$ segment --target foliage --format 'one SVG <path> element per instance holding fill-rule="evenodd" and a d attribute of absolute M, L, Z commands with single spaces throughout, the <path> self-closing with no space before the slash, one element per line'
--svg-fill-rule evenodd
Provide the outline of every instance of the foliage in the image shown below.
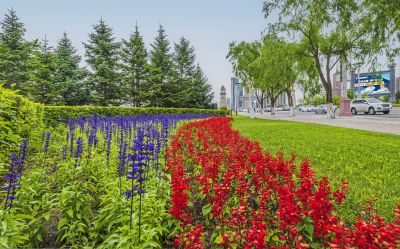
<path fill-rule="evenodd" d="M 42 112 L 43 105 L 32 103 L 27 99 L 19 95 L 14 91 L 4 88 L 0 84 L 0 175 L 3 176 L 6 169 L 5 165 L 8 161 L 9 155 L 18 148 L 18 146 L 22 141 L 22 139 L 32 135 L 37 131 L 31 127 L 35 127 L 40 130 L 43 126 L 42 119 L 43 119 Z"/>
<path fill-rule="evenodd" d="M 223 115 L 228 115 L 229 113 L 223 110 L 204 109 L 182 108 L 163 108 L 153 107 L 141 108 L 119 107 L 86 106 L 44 106 L 44 123 L 48 125 L 54 125 L 60 122 L 66 122 L 70 118 L 75 119 L 81 117 L 89 117 L 95 114 L 102 116 L 120 116 L 143 115 L 166 114 L 200 114 Z"/>
<path fill-rule="evenodd" d="M 301 44 L 302 50 L 301 56 L 305 58 L 312 58 L 322 84 L 325 90 L 327 103 L 333 103 L 333 94 L 331 78 L 332 72 L 335 66 L 340 60 L 349 64 L 352 59 L 365 61 L 365 57 L 369 55 L 380 48 L 382 44 L 371 38 L 371 31 L 366 28 L 369 14 L 362 6 L 362 1 L 351 0 L 347 1 L 335 0 L 331 1 L 321 0 L 291 1 L 292 0 L 268 0 L 264 2 L 264 11 L 266 18 L 274 11 L 279 12 L 279 19 L 269 27 L 272 32 L 287 33 Z M 333 113 L 329 112 L 329 117 L 334 118 Z"/>
<path fill-rule="evenodd" d="M 61 105 L 83 105 L 89 103 L 89 88 L 84 80 L 86 73 L 85 69 L 80 68 L 81 57 L 77 54 L 77 50 L 73 46 L 71 41 L 68 37 L 66 32 L 64 32 L 60 40 L 58 41 L 57 46 L 54 51 L 54 63 L 55 67 L 54 76 L 54 83 L 57 87 L 59 95 L 58 94 L 56 104 Z"/>
<path fill-rule="evenodd" d="M 135 26 L 135 30 L 128 40 L 123 40 L 123 46 L 121 50 L 122 68 L 122 72 L 124 83 L 124 89 L 126 89 L 124 99 L 130 103 L 132 107 L 139 107 L 148 102 L 149 92 L 145 90 L 149 87 L 149 75 L 148 54 L 144 44 L 143 39 L 139 31 L 138 26 Z"/>
<path fill-rule="evenodd" d="M 398 194 L 400 190 L 400 184 L 398 180 L 400 173 L 394 170 L 400 160 L 400 156 L 397 149 L 400 145 L 400 139 L 395 135 L 313 124 L 307 124 L 294 122 L 265 120 L 259 119 L 252 120 L 248 118 L 237 116 L 233 122 L 233 128 L 238 130 L 249 139 L 255 139 L 260 142 L 261 146 L 273 154 L 279 151 L 284 151 L 288 156 L 295 152 L 299 159 L 305 158 L 309 159 L 319 177 L 327 176 L 336 187 L 344 177 L 349 183 L 348 203 L 341 212 L 344 219 L 353 220 L 370 197 L 378 197 L 376 204 L 379 208 L 379 213 L 389 219 L 393 219 L 392 211 L 400 201 Z M 371 147 L 371 141 L 375 141 L 373 150 L 364 149 Z"/>
<path fill-rule="evenodd" d="M 269 34 L 264 36 L 261 42 L 256 42 L 252 43 L 242 42 L 238 44 L 234 43 L 230 43 L 230 49 L 227 57 L 232 62 L 235 74 L 240 78 L 245 86 L 250 89 L 255 89 L 255 94 L 260 105 L 264 107 L 264 99 L 269 98 L 272 107 L 274 107 L 276 99 L 284 92 L 287 93 L 290 106 L 293 103 L 291 94 L 295 84 L 300 85 L 306 93 L 311 90 L 316 83 L 316 70 L 310 59 L 304 58 L 297 55 L 302 51 L 298 44 L 293 43 L 289 43 L 273 34 Z M 280 59 L 285 57 L 285 60 Z"/>
<path fill-rule="evenodd" d="M 160 25 L 158 30 L 158 34 L 154 41 L 151 45 L 150 58 L 151 71 L 150 86 L 148 90 L 150 94 L 149 98 L 151 102 L 150 101 L 150 106 L 154 107 L 157 106 L 164 106 L 165 93 L 169 93 L 167 87 L 171 83 L 171 79 L 173 71 L 173 67 L 172 56 L 170 52 L 170 45 L 166 35 L 164 27 Z"/>
<path fill-rule="evenodd" d="M 32 55 L 28 62 L 28 66 L 30 70 L 29 77 L 29 82 L 22 88 L 30 100 L 45 104 L 55 104 L 57 98 L 59 94 L 59 90 L 55 82 L 54 71 L 55 73 L 54 54 L 48 44 L 48 40 L 45 38 L 39 46 L 32 51 Z"/>
<path fill-rule="evenodd" d="M 98 105 L 105 106 L 130 105 L 134 107 L 163 107 L 210 108 L 213 96 L 212 89 L 201 67 L 197 64 L 195 52 L 189 41 L 182 37 L 179 42 L 174 45 L 175 51 L 171 52 L 170 42 L 167 37 L 165 29 L 160 25 L 157 36 L 151 46 L 151 50 L 148 54 L 137 24 L 129 39 L 118 42 L 114 36 L 112 28 L 102 19 L 93 27 L 93 31 L 89 35 L 89 40 L 84 44 L 85 50 L 85 60 L 89 68 L 81 67 L 81 58 L 65 31 L 54 50 L 49 46 L 46 37 L 42 45 L 36 40 L 30 41 L 24 40 L 25 29 L 24 25 L 17 16 L 15 11 L 11 8 L 1 23 L 0 42 L 0 82 L 7 88 L 13 87 L 19 90 L 21 94 L 36 102 L 54 105 Z"/>
<path fill-rule="evenodd" d="M 28 74 L 29 72 L 27 63 L 34 43 L 27 42 L 24 38 L 25 30 L 24 24 L 18 18 L 14 9 L 9 10 L 1 24 L 2 31 L 0 34 L 0 83 L 4 83 L 4 87 L 9 88 L 13 85 L 16 89 L 21 89 L 28 78 Z"/>
<path fill-rule="evenodd" d="M 389 102 L 390 97 L 389 96 L 385 96 L 381 98 L 381 101 L 385 102 Z"/>
<path fill-rule="evenodd" d="M 179 248 L 345 248 L 396 247 L 400 246 L 398 239 L 400 235 L 400 203 L 395 210 L 396 219 L 393 224 L 385 222 L 380 216 L 375 214 L 375 209 L 370 202 L 354 224 L 344 223 L 336 213 L 346 201 L 346 194 L 348 190 L 348 183 L 343 180 L 339 190 L 332 190 L 328 178 L 317 179 L 307 160 L 296 166 L 294 155 L 288 160 L 283 159 L 283 153 L 278 153 L 275 157 L 268 153 L 263 153 L 258 143 L 250 141 L 231 129 L 228 118 L 214 118 L 202 121 L 192 122 L 179 128 L 167 152 L 168 156 L 167 168 L 172 177 L 171 213 L 180 223 L 181 231 L 176 235 L 175 246 Z M 221 132 L 226 135 L 220 137 Z"/>
<path fill-rule="evenodd" d="M 165 174 L 164 158 L 168 139 L 179 122 L 187 120 L 204 118 L 209 116 L 201 114 L 194 115 L 183 114 L 179 115 L 153 115 L 106 117 L 95 116 L 74 120 L 70 119 L 67 125 L 62 124 L 45 131 L 41 142 L 39 133 L 30 138 L 29 153 L 26 158 L 22 151 L 12 156 L 11 164 L 13 168 L 5 178 L 7 185 L 0 193 L 1 199 L 8 200 L 1 212 L 0 241 L 1 247 L 44 248 L 42 247 L 81 248 L 88 246 L 92 248 L 157 248 L 170 247 L 173 233 L 177 230 L 176 223 L 169 220 L 171 215 L 167 213 L 169 206 L 168 199 L 170 195 L 169 176 Z M 135 169 L 144 165 L 145 176 L 140 180 L 135 173 L 131 174 L 130 168 Z M 142 137 L 143 146 L 138 145 L 139 137 Z"/>
<path fill-rule="evenodd" d="M 94 99 L 93 102 L 103 106 L 110 105 L 115 105 L 119 104 L 121 93 L 118 68 L 119 66 L 118 62 L 119 50 L 119 43 L 115 41 L 115 36 L 114 38 L 112 29 L 107 25 L 103 19 L 100 19 L 99 23 L 93 26 L 93 32 L 89 34 L 89 38 L 88 42 L 84 44 L 86 51 L 86 61 L 91 68 L 91 72 L 89 76 L 89 82 L 92 86 L 94 93 L 91 94 Z"/>
<path fill-rule="evenodd" d="M 341 96 L 334 96 L 333 99 L 333 104 L 336 106 L 340 106 L 340 102 L 342 98 Z"/>
<path fill-rule="evenodd" d="M 347 93 L 347 97 L 352 100 L 356 97 L 355 96 L 354 90 L 348 90 Z"/>

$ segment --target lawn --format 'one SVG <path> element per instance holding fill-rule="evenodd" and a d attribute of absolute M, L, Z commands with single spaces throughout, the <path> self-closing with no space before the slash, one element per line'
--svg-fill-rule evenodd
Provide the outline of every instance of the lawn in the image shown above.
<path fill-rule="evenodd" d="M 369 197 L 379 198 L 375 204 L 381 214 L 391 220 L 393 216 L 393 210 L 400 201 L 400 136 L 359 130 L 312 124 L 275 120 L 253 119 L 241 116 L 235 116 L 233 123 L 233 128 L 238 130 L 246 137 L 259 141 L 262 147 L 273 153 L 282 151 L 288 156 L 294 153 L 299 160 L 305 158 L 311 162 L 319 177 L 326 176 L 334 185 L 339 183 L 342 179 L 349 181 L 349 190 L 346 208 L 340 213 L 348 219 L 353 219 L 357 211 L 368 201 Z"/>

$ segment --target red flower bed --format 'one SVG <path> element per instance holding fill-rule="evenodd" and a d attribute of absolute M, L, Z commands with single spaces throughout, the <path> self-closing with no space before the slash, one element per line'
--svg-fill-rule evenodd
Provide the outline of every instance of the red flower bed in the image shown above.
<path fill-rule="evenodd" d="M 307 161 L 303 161 L 299 167 L 295 164 L 295 156 L 286 161 L 281 153 L 275 156 L 263 152 L 257 142 L 249 141 L 231 128 L 229 118 L 212 118 L 207 120 L 192 122 L 180 127 L 175 135 L 167 152 L 167 168 L 172 176 L 172 200 L 171 214 L 181 223 L 181 232 L 176 236 L 175 243 L 176 248 L 319 248 L 323 247 L 338 248 L 400 248 L 400 204 L 395 212 L 397 220 L 389 224 L 373 212 L 375 208 L 368 206 L 363 218 L 358 220 L 354 225 L 346 224 L 338 219 L 335 211 L 342 203 L 346 196 L 347 183 L 343 180 L 341 190 L 332 191 L 329 182 L 326 178 L 316 179 L 315 174 Z"/>

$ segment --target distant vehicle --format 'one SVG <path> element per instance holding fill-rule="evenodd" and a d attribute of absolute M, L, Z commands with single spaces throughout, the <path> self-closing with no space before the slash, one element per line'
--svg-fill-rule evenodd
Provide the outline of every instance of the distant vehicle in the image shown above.
<path fill-rule="evenodd" d="M 368 98 L 366 99 L 357 99 L 352 101 L 351 107 L 351 111 L 353 115 L 355 115 L 362 112 L 365 114 L 371 114 L 373 115 L 377 113 L 375 112 L 381 112 L 384 114 L 389 114 L 393 106 L 389 103 L 385 103 L 375 98 Z"/>
<path fill-rule="evenodd" d="M 277 106 L 276 111 L 283 111 L 285 109 L 282 107 L 278 107 Z"/>
<path fill-rule="evenodd" d="M 310 112 L 314 111 L 314 107 L 310 106 L 302 106 L 301 108 L 301 112 Z"/>
<path fill-rule="evenodd" d="M 290 111 L 290 107 L 288 106 L 283 106 L 283 111 Z"/>
<path fill-rule="evenodd" d="M 265 109 L 265 112 L 271 112 L 272 109 L 271 106 L 266 106 L 268 107 L 265 107 L 264 111 Z"/>
<path fill-rule="evenodd" d="M 316 114 L 325 114 L 327 113 L 327 109 L 326 105 L 319 105 L 317 106 L 316 106 L 315 110 L 314 110 Z"/>
<path fill-rule="evenodd" d="M 326 114 L 327 112 L 327 105 L 319 105 L 314 108 L 314 112 L 317 114 Z M 333 105 L 333 111 L 336 112 L 337 108 L 337 107 Z"/>

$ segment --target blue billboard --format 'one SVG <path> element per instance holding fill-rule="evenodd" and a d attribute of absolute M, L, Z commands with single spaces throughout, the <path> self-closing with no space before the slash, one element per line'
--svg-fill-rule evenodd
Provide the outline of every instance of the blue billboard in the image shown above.
<path fill-rule="evenodd" d="M 384 72 L 370 73 L 364 73 L 359 75 L 357 74 L 355 75 L 354 90 L 356 95 L 360 94 L 363 95 L 367 95 L 371 97 L 377 97 L 386 96 L 390 95 L 390 83 L 391 85 L 390 78 L 390 71 L 382 71 Z"/>

